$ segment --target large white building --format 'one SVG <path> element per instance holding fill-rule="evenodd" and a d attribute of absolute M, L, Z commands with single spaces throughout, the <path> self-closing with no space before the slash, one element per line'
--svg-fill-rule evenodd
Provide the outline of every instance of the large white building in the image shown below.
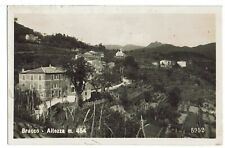
<path fill-rule="evenodd" d="M 116 54 L 115 57 L 118 58 L 124 58 L 126 56 L 124 52 L 120 49 Z"/>

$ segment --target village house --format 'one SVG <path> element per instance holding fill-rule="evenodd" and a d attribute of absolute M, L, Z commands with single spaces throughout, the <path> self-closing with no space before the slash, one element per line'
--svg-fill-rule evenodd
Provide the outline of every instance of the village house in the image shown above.
<path fill-rule="evenodd" d="M 115 58 L 122 59 L 126 57 L 126 55 L 120 48 L 119 52 L 118 50 L 116 54 L 115 53 Z"/>
<path fill-rule="evenodd" d="M 160 60 L 160 67 L 165 68 L 172 68 L 172 67 L 174 64 L 175 63 L 170 60 Z"/>
<path fill-rule="evenodd" d="M 85 88 L 81 95 L 82 95 L 83 101 L 89 100 L 91 97 L 93 91 L 93 87 L 90 83 L 86 83 Z M 74 85 L 71 83 L 70 84 L 70 88 L 69 86 L 70 90 L 68 90 L 68 96 L 74 96 L 72 97 L 76 96 L 77 98 Z"/>
<path fill-rule="evenodd" d="M 93 50 L 86 52 L 83 54 L 83 58 L 84 56 L 85 60 L 89 61 L 87 60 L 102 60 L 103 57 L 104 59 L 104 53 L 102 52 L 91 51 Z"/>
<path fill-rule="evenodd" d="M 95 70 L 95 71 L 97 74 L 101 74 L 103 69 L 104 69 L 105 62 L 104 61 L 96 60 L 88 60 L 87 62 L 91 64 L 91 66 L 93 66 Z"/>
<path fill-rule="evenodd" d="M 59 98 L 71 96 L 75 97 L 74 96 L 76 95 L 74 86 L 73 85 L 69 79 L 65 74 L 65 70 L 59 67 L 55 67 L 50 65 L 47 67 L 42 67 L 34 69 L 28 70 L 26 70 L 22 69 L 22 70 L 19 74 L 19 86 L 22 88 L 30 90 L 36 90 L 38 93 L 42 101 L 46 101 L 51 99 L 54 98 Z M 91 97 L 92 88 L 94 88 L 89 84 L 87 83 L 84 90 L 82 94 L 83 98 L 84 101 L 90 99 Z"/>
<path fill-rule="evenodd" d="M 66 79 L 64 74 L 65 72 L 62 68 L 54 67 L 50 65 L 47 67 L 42 67 L 34 69 L 28 70 L 26 70 L 22 69 L 22 70 L 19 74 L 19 85 L 26 89 L 33 90 L 35 89 L 39 94 L 40 95 L 40 99 L 43 100 L 43 101 L 53 97 L 59 97 L 64 95 L 66 86 L 65 82 L 65 78 Z"/>
<path fill-rule="evenodd" d="M 177 61 L 177 64 L 182 68 L 187 67 L 187 62 L 185 61 Z"/>
<path fill-rule="evenodd" d="M 79 56 L 83 56 L 86 61 L 94 68 L 96 73 L 99 74 L 101 73 L 105 65 L 105 62 L 101 59 L 104 58 L 104 53 L 101 52 L 89 51 L 87 52 L 82 55 Z"/>
<path fill-rule="evenodd" d="M 25 40 L 28 41 L 33 42 L 40 43 L 40 41 L 39 37 L 32 34 L 26 34 L 25 36 Z"/>

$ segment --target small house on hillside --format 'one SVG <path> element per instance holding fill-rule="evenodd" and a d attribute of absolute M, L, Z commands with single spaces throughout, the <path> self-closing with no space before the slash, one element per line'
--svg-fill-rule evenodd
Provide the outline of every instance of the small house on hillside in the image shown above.
<path fill-rule="evenodd" d="M 92 92 L 93 88 L 93 87 L 88 81 L 85 86 L 85 88 L 81 95 L 82 95 L 83 101 L 89 100 L 91 97 Z M 70 97 L 71 95 L 74 96 L 75 95 L 77 97 L 75 90 L 75 88 L 73 84 L 71 82 L 70 88 L 71 90 L 69 92 Z"/>
<path fill-rule="evenodd" d="M 177 64 L 182 68 L 187 67 L 187 62 L 185 61 L 177 61 Z"/>
<path fill-rule="evenodd" d="M 26 34 L 25 36 L 25 40 L 28 41 L 33 42 L 40 43 L 40 41 L 39 37 L 32 34 Z"/>
<path fill-rule="evenodd" d="M 160 67 L 169 68 L 171 68 L 173 66 L 173 62 L 170 60 L 161 60 L 160 63 Z"/>
<path fill-rule="evenodd" d="M 104 68 L 105 62 L 104 61 L 96 60 L 88 60 L 87 62 L 91 64 L 89 65 L 92 65 L 95 70 L 96 73 L 100 74 Z"/>
<path fill-rule="evenodd" d="M 100 59 L 104 58 L 104 53 L 103 52 L 89 51 L 85 53 L 84 52 L 83 57 L 87 60 L 102 60 Z"/>
<path fill-rule="evenodd" d="M 115 57 L 118 58 L 125 58 L 125 56 L 126 56 L 124 52 L 120 49 L 116 54 Z"/>

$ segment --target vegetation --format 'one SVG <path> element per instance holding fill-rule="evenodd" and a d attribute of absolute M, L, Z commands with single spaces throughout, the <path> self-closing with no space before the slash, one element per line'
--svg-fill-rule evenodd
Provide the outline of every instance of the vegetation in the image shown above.
<path fill-rule="evenodd" d="M 19 71 L 22 67 L 28 69 L 51 64 L 58 66 L 62 66 L 66 69 L 66 73 L 74 86 L 78 99 L 78 103 L 80 107 L 75 107 L 73 103 L 60 103 L 48 109 L 51 114 L 46 117 L 45 128 L 49 127 L 60 128 L 67 130 L 72 128 L 75 133 L 68 133 L 60 135 L 52 134 L 47 136 L 74 137 L 180 137 L 185 136 L 178 131 L 189 131 L 191 127 L 198 125 L 203 125 L 202 113 L 192 113 L 185 111 L 183 105 L 198 107 L 202 107 L 205 100 L 215 106 L 215 50 L 215 43 L 194 47 L 178 47 L 171 45 L 158 43 L 144 48 L 126 52 L 127 56 L 123 59 L 113 59 L 117 50 L 106 50 L 102 43 L 96 46 L 92 46 L 82 42 L 73 37 L 61 34 L 44 36 L 34 31 L 15 22 L 15 76 L 17 76 Z M 15 104 L 17 117 L 27 120 L 26 115 L 32 114 L 34 108 L 41 103 L 33 101 L 38 99 L 38 95 L 33 91 L 22 91 L 15 90 Z M 103 59 L 106 63 L 115 62 L 115 67 L 111 68 L 105 66 L 101 74 L 94 74 L 91 66 L 82 58 L 74 59 L 74 54 L 70 48 L 79 48 L 81 53 L 91 50 L 100 51 L 104 52 L 105 57 Z M 180 60 L 185 60 L 188 64 L 186 68 L 182 68 L 177 65 L 170 68 L 162 68 L 158 66 L 153 67 L 152 62 L 158 62 L 162 59 L 167 59 L 175 61 Z M 82 102 L 82 94 L 87 83 L 91 83 L 95 90 L 89 101 Z M 21 37 L 28 33 L 41 37 L 41 43 L 36 43 L 28 42 Z M 179 115 L 186 112 L 188 116 L 186 120 L 183 124 L 178 122 Z M 206 135 L 196 134 L 194 135 L 185 135 L 192 137 L 203 137 Z M 106 88 L 120 84 L 118 88 L 111 90 Z M 123 78 L 131 80 L 130 84 L 125 83 Z M 86 131 L 82 133 L 76 132 L 78 128 Z M 25 117 L 18 116 L 22 111 Z M 208 126 L 214 127 L 213 123 Z M 25 108 L 20 106 L 25 104 Z"/>
<path fill-rule="evenodd" d="M 66 74 L 70 79 L 72 84 L 74 85 L 76 94 L 77 94 L 78 99 L 78 103 L 81 108 L 82 106 L 82 102 L 83 98 L 82 97 L 82 93 L 84 90 L 87 82 L 93 71 L 91 67 L 87 62 L 88 61 L 85 61 L 83 57 L 81 57 L 77 59 L 69 59 L 64 66 L 65 70 L 66 70 Z"/>

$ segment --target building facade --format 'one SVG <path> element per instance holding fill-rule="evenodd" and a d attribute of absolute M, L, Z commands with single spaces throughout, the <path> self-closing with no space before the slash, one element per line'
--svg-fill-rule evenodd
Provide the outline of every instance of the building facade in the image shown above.
<path fill-rule="evenodd" d="M 59 67 L 55 67 L 50 65 L 47 67 L 42 67 L 25 71 L 24 68 L 19 74 L 19 85 L 20 87 L 25 89 L 26 90 L 33 90 L 37 91 L 39 96 L 42 101 L 46 101 L 51 99 L 54 98 L 60 98 L 70 96 L 76 96 L 75 90 L 73 85 L 70 80 L 65 74 L 65 70 Z M 92 86 L 90 84 L 86 84 L 85 90 L 83 91 L 82 95 L 84 100 L 87 100 L 91 98 L 91 90 Z"/>
<path fill-rule="evenodd" d="M 67 89 L 66 78 L 64 74 L 65 72 L 63 69 L 49 65 L 49 67 L 42 67 L 30 70 L 21 70 L 23 71 L 19 73 L 19 85 L 26 89 L 32 90 L 36 90 L 38 93 L 42 101 L 47 100 L 54 97 L 60 97 L 65 95 Z"/>
<path fill-rule="evenodd" d="M 126 56 L 124 52 L 120 49 L 121 50 L 117 51 L 116 55 L 115 53 L 115 58 L 125 58 Z"/>

